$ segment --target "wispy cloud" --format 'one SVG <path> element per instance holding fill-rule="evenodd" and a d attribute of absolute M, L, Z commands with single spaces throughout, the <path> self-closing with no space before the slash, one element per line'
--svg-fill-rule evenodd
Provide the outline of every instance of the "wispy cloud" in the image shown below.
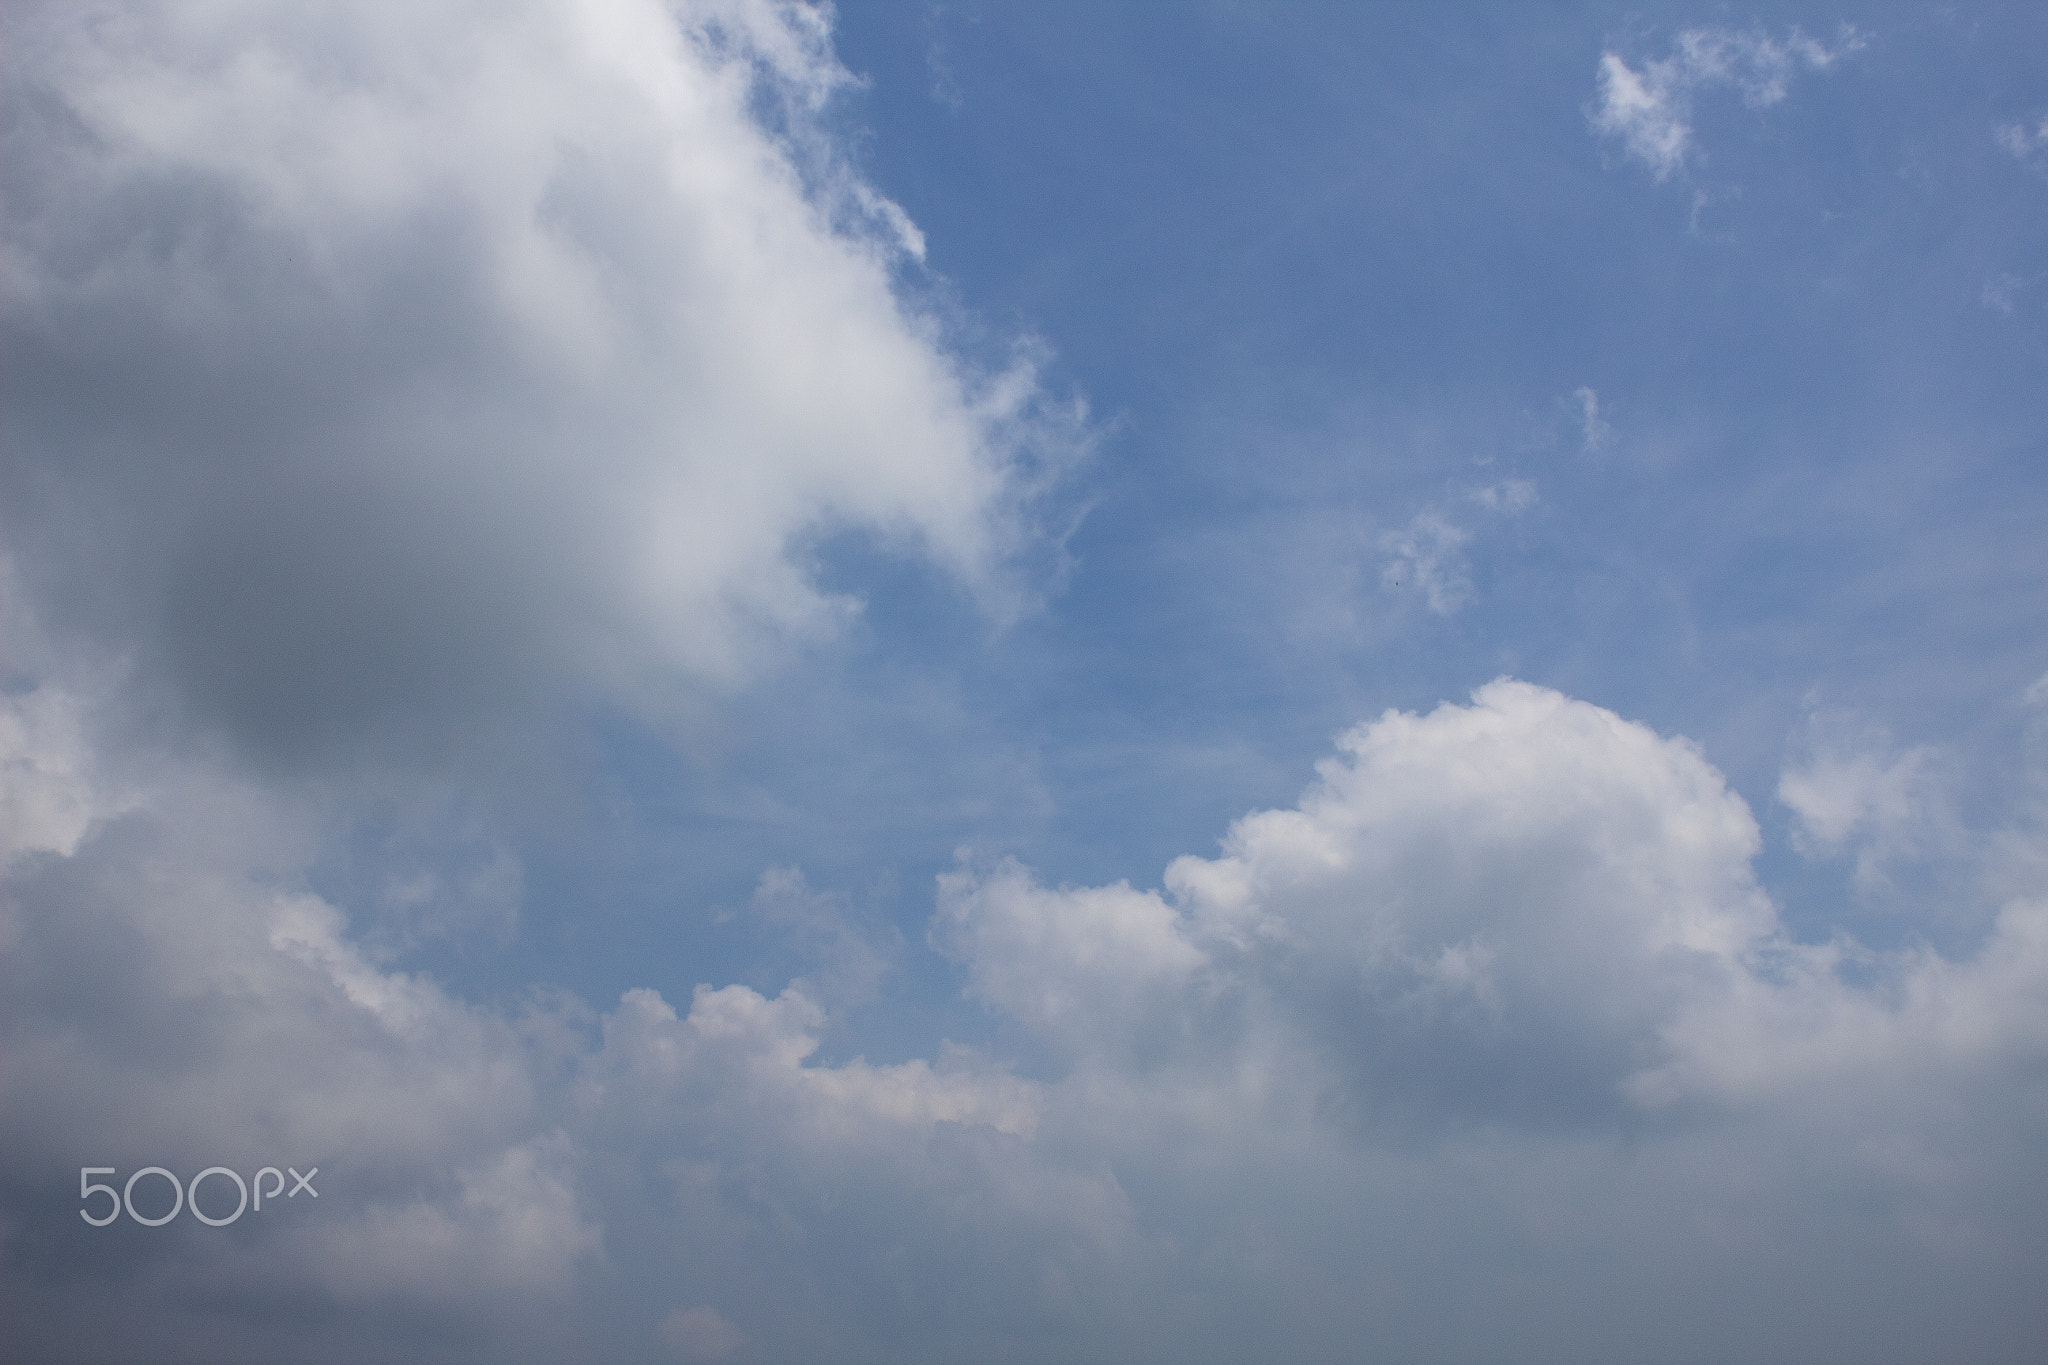
<path fill-rule="evenodd" d="M 1389 589 L 1410 588 L 1422 592 L 1430 610 L 1440 615 L 1451 615 L 1469 600 L 1472 590 L 1464 547 L 1471 541 L 1471 533 L 1449 521 L 1440 511 L 1430 507 L 1415 514 L 1405 525 L 1380 537 L 1380 549 L 1390 557 L 1382 572 L 1382 584 Z"/>
<path fill-rule="evenodd" d="M 1587 454 L 1596 454 L 1606 449 L 1614 439 L 1613 427 L 1602 417 L 1600 400 L 1596 391 L 1587 385 L 1574 390 L 1573 397 L 1577 405 L 1581 435 L 1581 450 Z"/>
<path fill-rule="evenodd" d="M 2025 163 L 2038 168 L 2048 166 L 2048 115 L 2043 115 L 2038 125 L 2030 129 L 2025 122 L 2015 122 L 1999 126 L 1995 131 L 1997 142 L 2012 155 Z"/>
<path fill-rule="evenodd" d="M 2038 282 L 2039 277 L 2026 278 L 2007 273 L 2001 273 L 1995 278 L 1986 282 L 1980 293 L 1980 301 L 1987 307 L 2007 317 L 2013 314 L 2020 293 Z"/>
<path fill-rule="evenodd" d="M 1600 61 L 1598 103 L 1589 113 L 1596 132 L 1620 141 L 1625 151 L 1648 167 L 1660 182 L 1683 168 L 1695 150 L 1691 118 L 1694 92 L 1717 87 L 1733 87 L 1750 108 L 1764 108 L 1784 100 L 1795 75 L 1802 70 L 1826 70 L 1843 56 L 1863 46 L 1863 38 L 1846 25 L 1833 47 L 1823 44 L 1794 28 L 1783 41 L 1762 33 L 1710 28 L 1688 29 L 1679 35 L 1669 56 L 1647 60 L 1638 69 L 1613 50 L 1604 52 Z"/>
<path fill-rule="evenodd" d="M 1962 837 L 1948 797 L 1949 777 L 1942 754 L 1927 745 L 1898 750 L 1881 730 L 1858 728 L 1845 717 L 1823 716 L 1809 722 L 1813 732 L 1805 756 L 1782 772 L 1776 797 L 1794 813 L 1793 844 L 1805 856 L 1816 859 L 1853 855 L 1855 885 L 1865 892 L 1884 890 L 1890 882 L 1890 868 L 1903 862 L 1933 857 L 1956 848 Z"/>
<path fill-rule="evenodd" d="M 1529 480 L 1511 479 L 1473 490 L 1452 504 L 1427 506 L 1413 515 L 1404 525 L 1379 537 L 1379 549 L 1388 557 L 1381 574 L 1382 586 L 1390 590 L 1420 591 L 1431 613 L 1449 616 L 1468 603 L 1474 594 L 1467 548 L 1474 540 L 1474 529 L 1454 519 L 1455 508 L 1462 503 L 1496 516 L 1516 514 L 1537 502 L 1536 484 Z"/>
<path fill-rule="evenodd" d="M 948 10 L 944 5 L 934 4 L 928 7 L 925 16 L 926 41 L 925 60 L 930 79 L 929 94 L 931 99 L 957 113 L 964 107 L 964 91 L 953 68 L 943 29 Z"/>

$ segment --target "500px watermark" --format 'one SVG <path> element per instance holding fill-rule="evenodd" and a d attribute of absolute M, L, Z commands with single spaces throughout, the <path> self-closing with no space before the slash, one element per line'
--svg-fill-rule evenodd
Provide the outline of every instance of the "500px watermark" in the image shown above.
<path fill-rule="evenodd" d="M 181 1184 L 175 1174 L 161 1166 L 147 1166 L 133 1172 L 118 1193 L 112 1185 L 92 1181 L 92 1176 L 118 1174 L 115 1167 L 80 1167 L 81 1201 L 89 1204 L 97 1193 L 107 1195 L 111 1205 L 103 1217 L 95 1217 L 88 1207 L 78 1210 L 83 1221 L 95 1227 L 105 1227 L 117 1220 L 125 1208 L 132 1221 L 151 1228 L 171 1222 L 188 1205 L 193 1216 L 209 1226 L 220 1227 L 235 1223 L 251 1205 L 251 1184 L 254 1189 L 253 1211 L 261 1212 L 266 1196 L 274 1202 L 281 1192 L 289 1199 L 304 1191 L 317 1200 L 319 1193 L 310 1182 L 319 1172 L 317 1165 L 302 1175 L 294 1168 L 263 1167 L 249 1183 L 235 1171 L 222 1166 L 212 1166 L 194 1175 L 188 1185 Z M 175 1196 L 169 1212 L 157 1217 L 147 1217 L 136 1210 L 133 1195 L 138 1180 L 155 1175 L 169 1182 Z M 199 1186 L 211 1176 L 231 1180 L 238 1192 L 238 1202 L 232 1214 L 216 1218 L 201 1210 L 198 1203 Z M 272 1189 L 266 1192 L 262 1185 L 266 1176 L 276 1178 Z M 296 1182 L 285 1194 L 285 1172 Z"/>

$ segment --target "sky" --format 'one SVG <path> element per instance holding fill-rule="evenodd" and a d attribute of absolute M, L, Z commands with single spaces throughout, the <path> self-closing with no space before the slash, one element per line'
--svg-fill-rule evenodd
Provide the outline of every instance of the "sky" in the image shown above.
<path fill-rule="evenodd" d="M 1515 6 L 452 0 L 430 6 L 231 0 L 31 3 L 0 21 L 0 1354 L 19 1361 L 1348 1362 L 2015 1361 L 2048 1335 L 2048 325 L 2048 15 L 2029 5 Z"/>

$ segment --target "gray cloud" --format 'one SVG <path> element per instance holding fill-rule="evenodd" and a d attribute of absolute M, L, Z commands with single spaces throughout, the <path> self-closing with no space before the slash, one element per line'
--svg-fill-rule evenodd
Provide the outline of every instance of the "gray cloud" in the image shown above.
<path fill-rule="evenodd" d="M 2016 898 L 1972 957 L 1790 942 L 1752 876 L 1756 823 L 1696 749 L 1547 690 L 1505 681 L 1424 716 L 1391 713 L 1350 733 L 1298 805 L 1239 820 L 1217 857 L 1174 862 L 1161 889 L 1044 887 L 1015 863 L 962 871 L 944 881 L 934 936 L 964 963 L 971 992 L 1034 1042 L 1027 1074 L 965 1048 L 896 1064 L 816 1061 L 829 1013 L 803 992 L 700 986 L 685 1008 L 638 989 L 599 1016 L 562 997 L 485 1010 L 364 956 L 333 906 L 286 886 L 279 854 L 308 842 L 258 787 L 194 779 L 16 853 L 4 878 L 8 1306 L 37 1359 L 134 1354 L 145 1330 L 197 1360 L 388 1349 L 454 1358 L 555 1359 L 568 1350 L 735 1358 L 1239 1359 L 1261 1348 L 1299 1359 L 1349 1359 L 1361 1341 L 1496 1359 L 1681 1359 L 1700 1346 L 1773 1358 L 1857 1359 L 1880 1345 L 2008 1357 L 2041 1326 L 2017 1284 L 2038 1275 L 2040 1024 L 2048 998 L 2048 904 Z M 76 1227 L 41 1175 L 85 1163 L 246 1166 L 297 1159 L 323 1167 L 324 1202 L 208 1242 L 202 1227 L 152 1240 Z M 765 881 L 763 909 L 838 941 L 839 920 L 787 872 Z M 76 792 L 65 763 L 4 767 L 17 798 L 39 781 Z M 1796 1293 L 1774 1332 L 1724 1310 Z M 126 1313 L 74 1324 L 112 1274 Z"/>

